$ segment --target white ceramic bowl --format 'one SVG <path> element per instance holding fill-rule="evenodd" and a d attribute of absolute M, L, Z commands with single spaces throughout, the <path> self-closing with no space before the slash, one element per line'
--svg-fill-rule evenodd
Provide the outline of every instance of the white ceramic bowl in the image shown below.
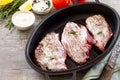
<path fill-rule="evenodd" d="M 20 30 L 27 30 L 31 28 L 35 21 L 35 15 L 30 11 L 19 11 L 15 13 L 14 13 L 12 17 L 12 22 L 16 28 L 18 28 Z"/>
<path fill-rule="evenodd" d="M 38 3 L 33 3 L 32 9 L 34 13 L 38 14 L 43 15 L 48 13 L 52 10 L 53 6 L 52 0 L 48 0 L 49 2 L 49 8 L 43 11 L 37 10 L 41 8 L 36 9 L 34 6 L 36 5 L 34 4 L 40 4 L 37 2 Z"/>

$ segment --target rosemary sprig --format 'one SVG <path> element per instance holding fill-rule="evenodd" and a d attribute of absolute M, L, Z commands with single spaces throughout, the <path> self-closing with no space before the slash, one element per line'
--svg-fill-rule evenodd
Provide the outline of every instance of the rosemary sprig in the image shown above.
<path fill-rule="evenodd" d="M 13 2 L 9 4 L 4 6 L 0 6 L 0 20 L 7 18 L 8 18 L 8 20 L 5 26 L 6 27 L 10 29 L 11 29 L 13 25 L 11 19 L 11 15 L 12 15 L 17 11 L 18 11 L 19 6 L 21 6 L 22 5 L 24 1 L 22 0 L 14 0 Z"/>
<path fill-rule="evenodd" d="M 7 22 L 5 26 L 7 29 L 8 27 L 10 31 L 13 26 L 13 24 L 11 18 L 12 17 L 10 17 Z"/>

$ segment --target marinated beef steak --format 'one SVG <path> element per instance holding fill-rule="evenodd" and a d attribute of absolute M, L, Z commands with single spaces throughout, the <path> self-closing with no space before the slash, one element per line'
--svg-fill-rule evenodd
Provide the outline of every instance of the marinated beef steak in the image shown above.
<path fill-rule="evenodd" d="M 38 46 L 35 51 L 35 57 L 37 62 L 41 67 L 42 69 L 46 70 L 59 71 L 66 70 L 67 68 L 65 63 L 66 57 L 66 52 L 63 47 L 59 40 L 58 34 L 55 34 L 53 31 L 52 33 L 48 33 L 43 39 L 44 40 L 40 41 Z"/>
<path fill-rule="evenodd" d="M 88 32 L 86 28 L 87 27 L 82 26 L 84 25 L 79 25 L 79 27 L 76 23 L 72 22 L 68 22 L 65 27 L 62 34 L 62 38 L 61 41 L 64 47 L 67 52 L 67 53 L 72 60 L 79 64 L 82 64 L 86 62 L 89 57 L 89 53 L 92 46 L 92 38 Z"/>
<path fill-rule="evenodd" d="M 93 42 L 101 51 L 104 51 L 106 45 L 108 41 L 113 34 L 110 27 L 105 19 L 102 15 L 95 15 L 88 17 L 86 20 L 87 27 L 88 29 L 92 34 L 94 39 Z"/>

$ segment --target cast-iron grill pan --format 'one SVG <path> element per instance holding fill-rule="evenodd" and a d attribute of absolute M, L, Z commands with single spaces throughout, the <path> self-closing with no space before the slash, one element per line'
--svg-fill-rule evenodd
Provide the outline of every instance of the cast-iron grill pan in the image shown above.
<path fill-rule="evenodd" d="M 85 3 L 78 4 L 72 5 L 70 6 L 56 11 L 48 16 L 37 25 L 32 32 L 30 36 L 27 44 L 26 47 L 25 53 L 26 59 L 30 66 L 38 72 L 44 74 L 46 79 L 47 80 L 51 80 L 49 76 L 56 76 L 73 74 L 73 76 L 68 80 L 76 80 L 76 73 L 86 69 L 89 68 L 97 63 L 101 60 L 110 52 L 114 45 L 119 35 L 120 24 L 119 17 L 118 13 L 112 8 L 111 7 L 106 5 L 107 4 L 92 2 L 87 2 Z M 35 49 L 38 45 L 38 44 L 42 39 L 48 32 L 54 31 L 61 34 L 63 29 L 68 21 L 71 21 L 85 25 L 86 25 L 85 22 L 86 18 L 95 14 L 100 14 L 104 16 L 111 28 L 113 32 L 113 35 L 107 44 L 107 45 L 104 52 L 102 52 L 96 48 L 93 47 L 91 52 L 90 53 L 90 59 L 87 61 L 88 62 L 82 65 L 75 64 L 68 56 L 66 62 L 68 69 L 69 70 L 63 71 L 47 71 L 42 69 L 35 63 L 34 58 L 34 53 Z"/>

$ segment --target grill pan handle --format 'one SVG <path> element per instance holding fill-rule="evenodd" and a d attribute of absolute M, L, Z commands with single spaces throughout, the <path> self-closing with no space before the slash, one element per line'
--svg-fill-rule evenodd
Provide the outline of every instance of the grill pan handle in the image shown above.
<path fill-rule="evenodd" d="M 72 75 L 69 79 L 61 79 L 64 80 L 76 80 L 76 73 L 78 72 L 74 71 L 73 70 Z M 45 80 L 52 80 L 49 74 L 46 73 L 45 76 Z M 69 74 L 65 74 L 63 75 L 67 75 Z M 58 75 L 57 75 L 58 77 L 60 76 Z M 70 72 L 70 74 L 71 74 L 71 73 Z"/>

